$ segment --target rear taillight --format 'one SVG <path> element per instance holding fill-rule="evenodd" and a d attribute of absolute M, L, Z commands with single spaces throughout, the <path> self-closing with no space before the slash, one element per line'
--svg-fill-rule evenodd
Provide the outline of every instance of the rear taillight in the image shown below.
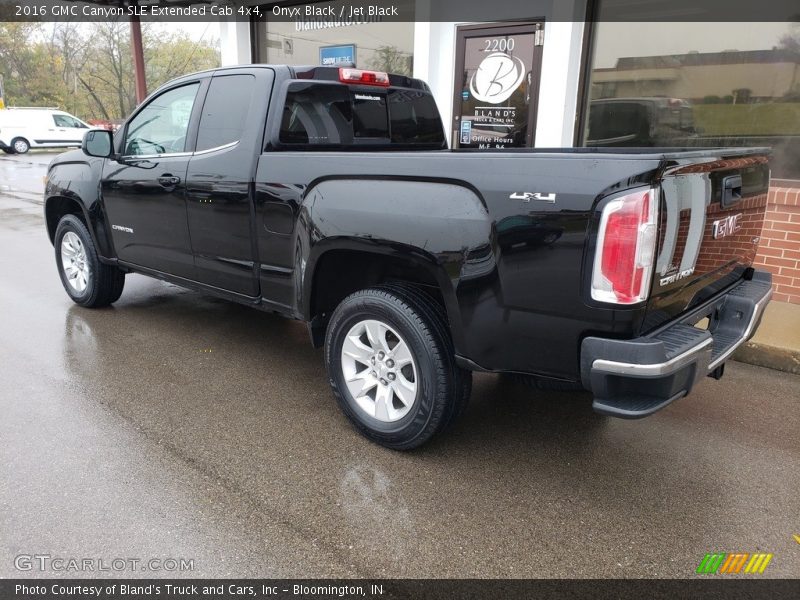
<path fill-rule="evenodd" d="M 339 68 L 339 78 L 342 83 L 355 84 L 389 87 L 390 83 L 388 74 L 385 72 L 367 71 L 351 68 Z"/>
<path fill-rule="evenodd" d="M 594 300 L 619 304 L 632 304 L 646 300 L 649 292 L 656 242 L 656 220 L 658 205 L 658 192 L 655 188 L 633 192 L 610 201 L 603 208 L 598 236 L 592 276 L 591 295 Z"/>

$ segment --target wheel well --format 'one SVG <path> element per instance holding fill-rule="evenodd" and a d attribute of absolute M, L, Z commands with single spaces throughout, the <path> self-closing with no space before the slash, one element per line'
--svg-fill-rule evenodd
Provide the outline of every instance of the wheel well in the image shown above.
<path fill-rule="evenodd" d="M 47 200 L 45 212 L 47 229 L 50 241 L 54 243 L 56 229 L 61 219 L 68 214 L 73 214 L 83 221 L 88 226 L 84 214 L 78 202 L 69 198 L 59 197 L 54 197 Z"/>
<path fill-rule="evenodd" d="M 313 328 L 321 328 L 323 335 L 325 326 L 331 313 L 342 300 L 353 292 L 385 283 L 394 282 L 410 283 L 422 287 L 441 304 L 445 304 L 439 285 L 434 276 L 427 270 L 410 260 L 362 251 L 344 250 L 333 250 L 324 254 L 319 260 L 315 268 L 310 301 L 310 318 Z"/>

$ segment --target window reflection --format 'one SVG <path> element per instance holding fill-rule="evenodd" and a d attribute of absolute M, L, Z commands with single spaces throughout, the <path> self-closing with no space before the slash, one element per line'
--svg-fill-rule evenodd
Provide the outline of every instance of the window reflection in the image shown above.
<path fill-rule="evenodd" d="M 771 165 L 773 177 L 800 179 L 800 28 L 797 24 L 777 23 L 624 23 L 602 22 L 596 24 L 592 54 L 584 145 L 596 146 L 773 146 L 775 155 Z"/>
<path fill-rule="evenodd" d="M 345 66 L 355 64 L 358 68 L 375 70 L 411 76 L 413 72 L 414 22 L 400 22 L 379 16 L 350 16 L 351 4 L 343 0 L 335 0 L 316 5 L 332 8 L 336 17 L 309 17 L 305 16 L 287 21 L 261 19 L 258 23 L 256 46 L 258 61 L 275 64 Z M 302 15 L 307 15 L 306 8 L 312 4 L 295 5 Z M 261 9 L 266 14 L 271 11 L 271 6 L 266 6 Z M 399 6 L 408 6 L 408 2 L 394 2 Z"/>

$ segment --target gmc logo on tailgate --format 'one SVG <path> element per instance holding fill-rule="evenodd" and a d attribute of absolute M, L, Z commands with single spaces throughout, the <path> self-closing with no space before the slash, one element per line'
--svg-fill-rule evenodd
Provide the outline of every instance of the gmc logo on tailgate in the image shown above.
<path fill-rule="evenodd" d="M 736 232 L 741 228 L 740 219 L 743 215 L 740 213 L 712 222 L 712 235 L 714 239 L 718 239 L 723 238 Z"/>

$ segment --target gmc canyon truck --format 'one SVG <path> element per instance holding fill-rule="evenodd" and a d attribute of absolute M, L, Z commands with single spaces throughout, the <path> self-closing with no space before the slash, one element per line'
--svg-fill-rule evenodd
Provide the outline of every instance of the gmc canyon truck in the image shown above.
<path fill-rule="evenodd" d="M 705 375 L 719 378 L 733 351 L 754 334 L 771 293 L 771 276 L 751 268 L 765 211 L 769 151 L 764 149 L 611 149 L 591 148 L 450 151 L 433 97 L 425 82 L 402 76 L 347 68 L 256 65 L 221 69 L 180 77 L 155 91 L 114 135 L 104 129 L 87 132 L 81 149 L 62 154 L 49 166 L 45 196 L 46 224 L 63 286 L 74 302 L 85 307 L 105 307 L 120 298 L 127 273 L 139 273 L 306 322 L 314 345 L 323 347 L 330 385 L 342 410 L 362 435 L 393 449 L 413 449 L 454 423 L 468 403 L 473 370 L 515 374 L 540 387 L 590 390 L 595 412 L 625 418 L 644 417 L 685 396 Z"/>

